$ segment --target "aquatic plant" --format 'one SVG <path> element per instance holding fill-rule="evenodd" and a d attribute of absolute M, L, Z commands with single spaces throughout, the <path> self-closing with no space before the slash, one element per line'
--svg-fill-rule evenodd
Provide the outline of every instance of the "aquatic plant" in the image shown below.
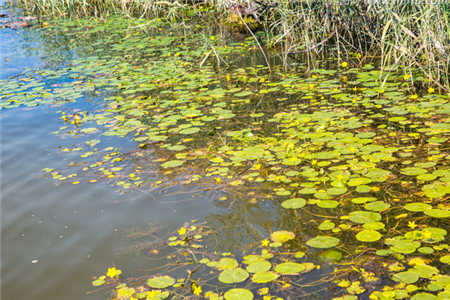
<path fill-rule="evenodd" d="M 433 85 L 448 91 L 450 86 L 449 72 L 450 68 L 449 45 L 450 27 L 449 6 L 443 2 L 409 1 L 402 3 L 395 1 L 321 1 L 316 0 L 294 1 L 285 0 L 272 2 L 268 1 L 233 2 L 218 0 L 205 2 L 210 6 L 210 11 L 217 15 L 230 14 L 238 21 L 246 25 L 249 21 L 248 16 L 252 16 L 264 26 L 267 37 L 267 45 L 279 46 L 285 61 L 291 56 L 306 54 L 313 60 L 329 46 L 334 46 L 337 51 L 338 64 L 350 58 L 352 53 L 358 53 L 358 59 L 353 58 L 354 62 L 362 64 L 371 60 L 374 55 L 381 57 L 381 68 L 380 77 L 394 69 L 403 71 L 411 76 L 412 68 L 419 68 Z M 32 10 L 36 9 L 45 14 L 79 13 L 90 14 L 102 18 L 113 12 L 121 10 L 133 17 L 164 15 L 172 22 L 200 13 L 206 9 L 197 2 L 190 3 L 148 0 L 144 1 L 124 0 L 97 1 L 87 0 L 78 1 L 66 0 L 22 0 L 17 2 Z M 232 9 L 237 5 L 241 9 Z"/>
<path fill-rule="evenodd" d="M 306 63 L 297 63 L 288 71 L 275 63 L 269 71 L 252 36 L 239 41 L 228 40 L 225 33 L 211 34 L 203 21 L 188 25 L 178 32 L 169 30 L 164 19 L 136 20 L 113 14 L 93 26 L 91 18 L 49 20 L 49 26 L 39 28 L 50 67 L 26 71 L 1 82 L 0 108 L 51 106 L 59 108 L 61 127 L 55 134 L 72 142 L 62 142 L 61 154 L 77 154 L 66 170 L 46 168 L 42 175 L 54 179 L 56 184 L 67 183 L 85 185 L 106 182 L 124 192 L 164 193 L 176 185 L 191 186 L 193 192 L 209 194 L 211 203 L 224 211 L 198 223 L 193 221 L 166 236 L 163 243 L 149 244 L 170 260 L 167 271 L 138 278 L 119 278 L 127 272 L 113 268 L 93 281 L 95 286 L 111 287 L 113 295 L 120 299 L 146 298 L 151 299 L 208 297 L 214 299 L 250 299 L 257 294 L 267 298 L 307 297 L 311 293 L 337 299 L 357 299 L 360 295 L 374 299 L 445 299 L 450 292 L 449 277 L 446 272 L 449 261 L 448 231 L 450 182 L 448 146 L 450 104 L 448 96 L 440 94 L 438 88 L 423 86 L 423 73 L 415 68 L 408 74 L 393 70 L 381 81 L 374 62 L 360 66 L 351 60 L 328 59 L 337 67 L 331 70 L 327 61 L 315 62 L 319 67 L 313 69 Z M 197 45 L 204 45 L 206 36 L 214 50 L 214 57 Z M 128 141 L 127 147 L 117 148 L 116 140 Z M 61 49 L 72 49 L 62 60 L 59 54 Z M 79 98 L 85 98 L 89 107 L 80 106 Z M 54 45 L 54 36 L 60 37 L 59 48 Z M 217 57 L 228 63 L 218 66 Z M 184 277 L 175 272 L 184 268 Z M 307 274 L 315 280 L 309 283 Z"/>

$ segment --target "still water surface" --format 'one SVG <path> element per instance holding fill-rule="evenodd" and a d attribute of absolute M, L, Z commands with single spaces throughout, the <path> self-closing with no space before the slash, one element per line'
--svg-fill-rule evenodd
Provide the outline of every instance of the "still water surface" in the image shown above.
<path fill-rule="evenodd" d="M 151 223 L 165 226 L 162 232 L 167 233 L 181 227 L 187 219 L 205 219 L 206 215 L 217 210 L 202 196 L 194 197 L 189 191 L 177 190 L 186 193 L 171 195 L 156 194 L 150 195 L 139 192 L 120 194 L 115 188 L 106 184 L 94 184 L 82 183 L 78 185 L 64 184 L 56 186 L 52 178 L 43 178 L 43 168 L 65 169 L 70 161 L 80 156 L 76 154 L 61 154 L 59 146 L 67 147 L 70 142 L 52 134 L 62 126 L 62 121 L 58 119 L 57 108 L 42 106 L 29 110 L 22 107 L 0 111 L 1 131 L 1 299 L 74 299 L 104 299 L 108 297 L 102 293 L 86 294 L 92 287 L 92 277 L 104 274 L 108 268 L 113 266 L 125 270 L 153 269 L 166 262 L 155 260 L 150 261 L 122 254 L 121 229 L 134 227 L 145 228 Z M 16 75 L 26 68 L 35 68 L 43 64 L 47 54 L 39 49 L 39 37 L 32 29 L 1 29 L 1 79 Z M 127 142 L 115 137 L 114 144 L 127 148 Z M 94 105 L 78 101 L 77 107 L 81 108 Z M 131 274 L 125 272 L 125 276 L 142 275 L 146 273 Z"/>

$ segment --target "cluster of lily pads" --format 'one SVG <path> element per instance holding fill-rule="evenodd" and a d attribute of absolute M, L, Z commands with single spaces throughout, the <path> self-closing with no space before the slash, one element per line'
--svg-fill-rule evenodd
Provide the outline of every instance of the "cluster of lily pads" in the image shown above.
<path fill-rule="evenodd" d="M 282 230 L 269 229 L 258 252 L 241 258 L 207 256 L 200 246 L 201 234 L 189 227 L 169 240 L 170 246 L 190 249 L 185 256 L 194 255 L 191 261 L 212 269 L 212 277 L 217 276 L 218 284 L 241 284 L 241 287 L 211 289 L 209 294 L 203 293 L 195 278 L 177 280 L 167 274 L 153 277 L 138 289 L 119 283 L 116 273 L 99 278 L 95 285 L 114 283 L 118 299 L 163 299 L 186 290 L 187 283 L 193 295 L 219 299 L 252 299 L 257 290 L 266 299 L 273 297 L 302 296 L 302 286 L 291 287 L 290 275 L 299 278 L 318 263 L 317 253 L 328 253 L 325 260 L 336 265 L 333 275 L 328 277 L 342 295 L 334 299 L 356 299 L 364 293 L 371 299 L 449 299 L 450 277 L 444 274 L 450 259 L 447 237 L 450 185 L 448 145 L 450 103 L 448 96 L 439 94 L 433 87 L 418 88 L 423 79 L 419 72 L 413 73 L 412 86 L 410 76 L 393 69 L 387 78 L 381 77 L 375 62 L 362 61 L 358 53 L 349 54 L 348 63 L 335 64 L 335 69 L 311 68 L 305 63 L 296 63 L 291 72 L 275 64 L 269 72 L 252 37 L 237 42 L 228 36 L 211 32 L 201 23 L 186 24 L 182 30 L 170 30 L 164 20 L 137 21 L 115 15 L 103 21 L 89 19 L 49 21 L 50 27 L 40 29 L 44 40 L 58 37 L 60 43 L 73 50 L 64 63 L 40 70 L 28 70 L 16 77 L 1 81 L 0 109 L 49 105 L 59 107 L 61 127 L 55 134 L 76 138 L 77 144 L 61 147 L 62 152 L 79 153 L 79 160 L 71 162 L 68 170 L 45 169 L 58 183 L 107 182 L 124 191 L 138 189 L 156 191 L 178 184 L 224 190 L 231 195 L 236 191 L 247 191 L 241 199 L 220 195 L 215 203 L 231 208 L 249 204 L 256 207 L 269 200 L 279 213 L 278 222 L 286 227 Z M 129 140 L 129 149 L 121 149 L 111 144 L 116 138 Z M 198 261 L 192 248 L 206 256 Z M 336 61 L 322 61 L 324 67 Z M 280 246 L 287 247 L 285 252 L 278 252 Z M 311 256 L 311 263 L 302 259 Z"/>

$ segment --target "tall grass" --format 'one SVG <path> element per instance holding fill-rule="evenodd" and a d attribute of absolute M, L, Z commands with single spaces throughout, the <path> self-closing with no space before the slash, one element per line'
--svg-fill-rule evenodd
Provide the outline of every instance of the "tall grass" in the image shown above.
<path fill-rule="evenodd" d="M 134 16 L 152 16 L 164 14 L 173 19 L 183 15 L 185 10 L 195 8 L 201 1 L 214 7 L 218 13 L 236 13 L 232 10 L 233 4 L 245 7 L 262 22 L 269 37 L 267 46 L 279 46 L 285 59 L 298 53 L 317 54 L 331 44 L 338 50 L 338 61 L 348 58 L 350 52 L 381 57 L 381 64 L 384 69 L 400 68 L 406 73 L 411 73 L 412 68 L 420 69 L 432 83 L 447 91 L 450 89 L 450 4 L 445 4 L 444 0 L 286 0 L 226 0 L 15 0 L 29 9 L 46 14 L 81 13 L 95 15 L 100 17 L 113 11 L 122 11 Z"/>
<path fill-rule="evenodd" d="M 418 68 L 436 85 L 448 90 L 450 86 L 449 76 L 450 68 L 450 5 L 441 3 L 435 4 L 424 1 L 370 1 L 336 1 L 304 0 L 295 2 L 286 0 L 280 0 L 264 16 L 268 30 L 273 36 L 272 43 L 281 45 L 285 56 L 297 53 L 312 52 L 320 52 L 325 45 L 333 43 L 338 49 L 343 58 L 347 57 L 349 52 L 359 52 L 363 54 L 380 55 L 382 67 L 386 69 L 397 68 L 403 68 L 405 72 L 410 72 L 411 68 Z"/>

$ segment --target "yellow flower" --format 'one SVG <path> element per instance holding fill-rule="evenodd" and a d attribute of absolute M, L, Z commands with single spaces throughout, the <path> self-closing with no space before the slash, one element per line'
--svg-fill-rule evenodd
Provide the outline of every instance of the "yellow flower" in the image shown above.
<path fill-rule="evenodd" d="M 412 221 L 408 221 L 408 227 L 412 228 L 410 229 L 415 229 L 417 226 L 414 221 L 410 222 Z"/>
<path fill-rule="evenodd" d="M 186 228 L 184 227 L 180 228 L 178 231 L 179 235 L 183 235 L 186 234 Z"/>
<path fill-rule="evenodd" d="M 215 37 L 213 36 L 210 37 L 211 41 L 214 41 Z"/>
<path fill-rule="evenodd" d="M 262 76 L 260 79 L 260 83 L 264 83 L 265 81 L 265 80 Z"/>
<path fill-rule="evenodd" d="M 358 59 L 359 57 L 359 60 L 362 56 L 361 53 L 357 53 L 356 55 Z"/>
<path fill-rule="evenodd" d="M 309 88 L 312 89 L 313 89 L 314 85 L 315 84 L 309 84 Z"/>
<path fill-rule="evenodd" d="M 412 99 L 416 99 L 419 97 L 417 96 L 419 95 L 415 94 L 411 96 Z"/>
<path fill-rule="evenodd" d="M 317 164 L 317 160 L 315 159 L 314 158 L 311 162 L 312 165 L 316 165 Z"/>
<path fill-rule="evenodd" d="M 121 270 L 117 270 L 114 266 L 113 268 L 108 268 L 108 271 L 106 275 L 111 278 L 115 278 L 113 277 L 118 276 L 123 272 Z"/>
<path fill-rule="evenodd" d="M 269 244 L 269 240 L 266 239 L 261 242 L 261 247 L 267 247 Z"/>
<path fill-rule="evenodd" d="M 218 177 L 216 178 L 215 179 L 216 183 L 219 184 L 221 183 L 221 179 L 222 178 Z"/>
<path fill-rule="evenodd" d="M 429 86 L 428 91 L 429 94 L 434 93 L 434 88 L 430 87 Z"/>
<path fill-rule="evenodd" d="M 345 68 L 346 67 L 348 66 L 348 63 L 344 61 L 344 62 L 341 63 L 341 66 Z"/>
<path fill-rule="evenodd" d="M 201 286 L 197 286 L 195 287 L 194 288 L 193 293 L 198 296 L 202 293 L 202 291 Z"/>
<path fill-rule="evenodd" d="M 405 74 L 403 77 L 404 80 L 408 80 L 410 77 L 410 75 L 409 74 Z"/>
<path fill-rule="evenodd" d="M 427 230 L 423 230 L 425 231 L 422 231 L 422 233 L 424 237 L 424 239 L 430 238 L 432 235 L 432 233 Z"/>

